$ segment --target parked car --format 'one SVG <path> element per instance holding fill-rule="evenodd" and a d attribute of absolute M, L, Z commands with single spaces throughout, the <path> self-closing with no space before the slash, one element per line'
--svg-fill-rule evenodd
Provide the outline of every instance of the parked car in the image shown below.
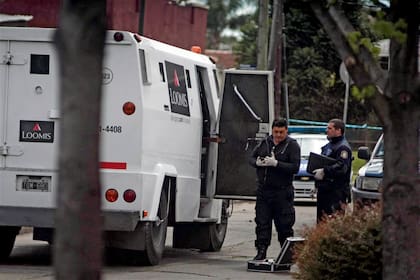
<path fill-rule="evenodd" d="M 306 169 L 310 152 L 321 154 L 321 147 L 328 143 L 328 141 L 325 134 L 307 134 L 293 133 L 289 135 L 297 141 L 301 148 L 301 161 L 299 171 L 294 177 L 293 183 L 295 192 L 295 200 L 305 199 L 309 199 L 316 202 L 316 193 L 313 174 L 308 173 Z"/>
<path fill-rule="evenodd" d="M 357 177 L 355 178 L 355 182 L 352 188 L 353 206 L 374 202 L 380 200 L 381 196 L 380 190 L 381 192 L 383 173 L 384 145 L 383 139 L 383 135 L 381 135 L 376 144 L 372 154 L 368 147 L 359 147 L 358 152 L 358 158 L 367 160 L 367 163 L 359 169 Z"/>

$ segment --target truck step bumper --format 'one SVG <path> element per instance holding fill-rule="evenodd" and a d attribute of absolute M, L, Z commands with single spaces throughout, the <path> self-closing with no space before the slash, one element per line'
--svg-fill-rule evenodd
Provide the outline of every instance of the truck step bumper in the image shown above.
<path fill-rule="evenodd" d="M 23 226 L 30 227 L 53 228 L 55 227 L 55 209 L 51 208 L 40 208 L 18 207 L 0 206 L 0 225 L 7 226 Z M 139 211 L 104 211 L 102 213 L 104 221 L 104 230 L 115 231 L 133 231 L 140 220 L 140 215 Z"/>

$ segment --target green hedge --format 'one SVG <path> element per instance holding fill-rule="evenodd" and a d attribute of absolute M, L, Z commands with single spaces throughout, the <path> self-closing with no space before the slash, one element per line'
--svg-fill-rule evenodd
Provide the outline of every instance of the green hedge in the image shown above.
<path fill-rule="evenodd" d="M 304 244 L 296 247 L 295 254 L 298 271 L 293 275 L 295 279 L 310 280 L 327 279 L 331 280 L 335 279 L 339 280 L 346 279 L 381 279 L 382 268 L 381 251 L 382 247 L 381 234 L 381 205 L 377 204 L 370 207 L 366 207 L 351 214 L 341 215 L 336 215 L 322 222 L 315 227 L 306 229 L 304 235 L 306 239 Z"/>

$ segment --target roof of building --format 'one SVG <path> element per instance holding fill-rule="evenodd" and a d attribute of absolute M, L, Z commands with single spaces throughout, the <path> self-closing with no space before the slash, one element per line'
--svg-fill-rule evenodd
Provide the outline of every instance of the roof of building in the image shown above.
<path fill-rule="evenodd" d="M 14 15 L 4 14 L 0 13 L 0 23 L 9 22 L 25 22 L 29 21 L 33 19 L 33 16 L 31 15 Z"/>
<path fill-rule="evenodd" d="M 228 50 L 216 50 L 206 49 L 204 53 L 212 58 L 215 62 L 218 67 L 218 68 L 225 69 L 235 68 L 237 66 L 236 57 L 234 53 L 232 51 Z"/>

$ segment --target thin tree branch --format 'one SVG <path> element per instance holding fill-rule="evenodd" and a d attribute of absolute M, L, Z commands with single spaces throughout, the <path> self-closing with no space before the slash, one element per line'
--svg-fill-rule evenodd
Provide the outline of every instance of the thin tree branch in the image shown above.
<path fill-rule="evenodd" d="M 381 69 L 377 62 L 369 51 L 362 45 L 357 53 L 352 49 L 347 39 L 348 35 L 355 30 L 351 24 L 341 12 L 333 6 L 325 9 L 319 1 L 311 1 L 310 4 L 316 16 L 323 26 L 334 44 L 348 71 L 356 85 L 361 89 L 369 85 L 375 85 L 377 91 L 377 95 L 382 95 L 387 96 L 387 73 Z M 388 109 L 386 98 L 376 96 L 371 101 L 376 113 L 381 120 L 387 119 Z"/>

